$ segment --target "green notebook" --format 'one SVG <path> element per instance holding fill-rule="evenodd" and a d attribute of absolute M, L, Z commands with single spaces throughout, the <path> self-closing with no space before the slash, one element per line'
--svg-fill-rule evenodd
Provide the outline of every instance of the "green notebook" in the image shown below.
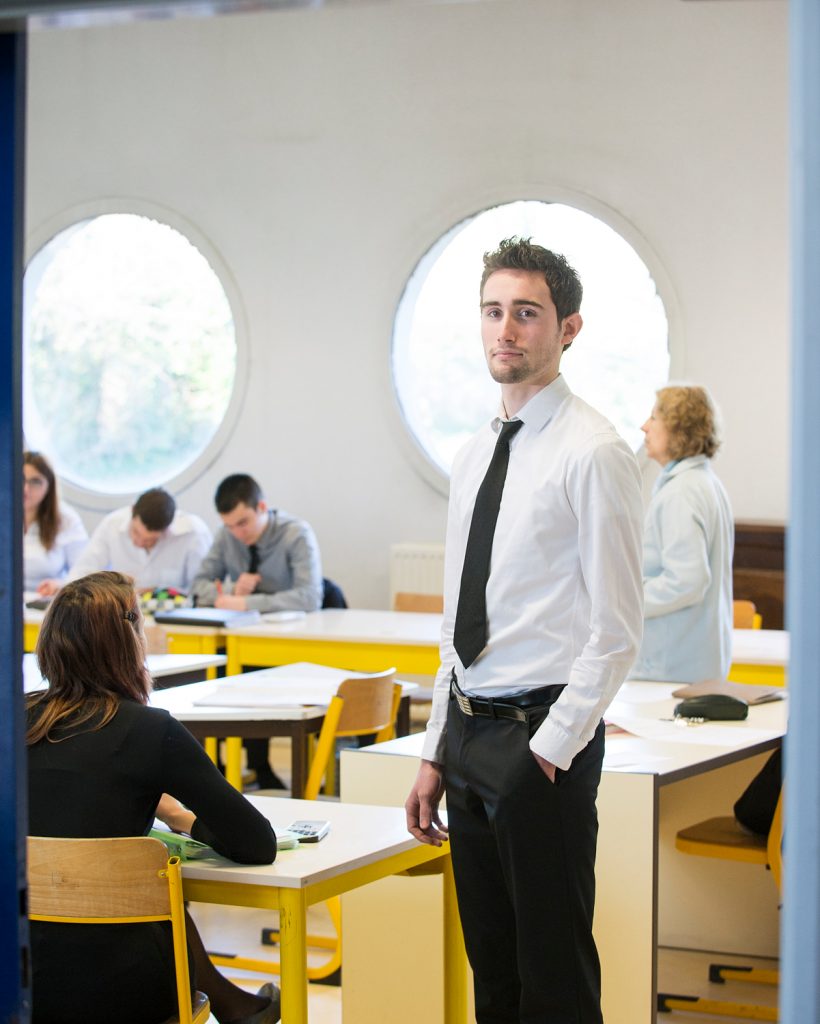
<path fill-rule="evenodd" d="M 155 827 L 149 833 L 149 837 L 157 839 L 165 844 L 171 856 L 178 856 L 182 862 L 205 857 L 214 853 L 213 849 L 207 845 L 182 834 Z M 299 847 L 299 837 L 294 833 L 286 829 L 275 829 L 277 841 L 277 850 L 293 849 Z"/>
<path fill-rule="evenodd" d="M 214 851 L 207 845 L 182 834 L 158 828 L 152 828 L 148 834 L 152 838 L 160 840 L 167 848 L 171 856 L 178 856 L 182 862 L 203 857 Z"/>

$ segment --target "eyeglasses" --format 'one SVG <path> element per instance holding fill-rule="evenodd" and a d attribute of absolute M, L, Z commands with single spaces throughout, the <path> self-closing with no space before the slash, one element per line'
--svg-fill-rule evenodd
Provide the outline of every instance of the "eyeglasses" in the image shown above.
<path fill-rule="evenodd" d="M 27 477 L 23 476 L 23 485 L 38 488 L 46 486 L 46 480 L 43 478 L 34 476 L 32 477 Z"/>

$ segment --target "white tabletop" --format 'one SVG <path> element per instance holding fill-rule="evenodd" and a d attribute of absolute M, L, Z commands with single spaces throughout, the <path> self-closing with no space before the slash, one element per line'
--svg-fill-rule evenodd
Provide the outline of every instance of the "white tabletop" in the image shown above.
<path fill-rule="evenodd" d="M 155 692 L 151 697 L 151 705 L 167 709 L 173 716 L 185 721 L 240 721 L 299 720 L 323 716 L 340 683 L 347 678 L 366 678 L 367 674 L 304 663 L 296 663 L 225 677 L 219 680 L 194 683 Z M 400 681 L 404 696 L 418 689 L 417 684 Z"/>
<path fill-rule="evenodd" d="M 732 662 L 739 664 L 752 664 L 786 666 L 789 660 L 790 646 L 789 632 L 784 630 L 748 629 L 734 629 L 732 637 Z"/>
<path fill-rule="evenodd" d="M 299 849 L 279 851 L 274 864 L 258 866 L 237 865 L 218 856 L 190 861 L 183 865 L 183 876 L 190 879 L 292 888 L 302 888 L 416 847 L 419 843 L 407 832 L 404 808 L 260 797 L 251 795 L 247 797 L 270 821 L 275 831 L 298 819 L 326 819 L 331 825 L 328 835 L 318 843 L 300 845 Z"/>
<path fill-rule="evenodd" d="M 149 654 L 145 660 L 150 674 L 154 679 L 185 673 L 204 670 L 225 665 L 227 660 L 225 655 L 175 654 Z M 44 688 L 45 684 L 37 666 L 35 653 L 27 653 L 23 657 L 24 692 L 30 692 Z"/>
<path fill-rule="evenodd" d="M 326 609 L 282 621 L 273 616 L 268 620 L 264 615 L 262 623 L 225 631 L 238 636 L 268 636 L 288 639 L 385 644 L 439 646 L 442 618 L 441 614 L 352 609 Z"/>
<path fill-rule="evenodd" d="M 786 733 L 788 705 L 787 699 L 750 707 L 747 720 L 734 722 L 708 722 L 701 725 L 683 726 L 671 720 L 678 700 L 670 695 L 680 684 L 629 681 L 624 685 L 605 715 L 606 720 L 631 731 L 607 732 L 603 770 L 657 775 L 660 784 L 667 784 L 706 764 L 715 766 L 722 761 L 730 761 L 756 747 L 766 749 Z M 365 753 L 421 757 L 425 734 L 418 733 L 361 749 Z"/>

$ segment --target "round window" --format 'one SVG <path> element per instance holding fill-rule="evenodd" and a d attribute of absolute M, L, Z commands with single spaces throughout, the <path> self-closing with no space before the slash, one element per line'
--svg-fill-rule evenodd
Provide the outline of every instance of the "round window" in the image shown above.
<path fill-rule="evenodd" d="M 231 307 L 217 275 L 197 248 L 175 228 L 136 214 L 104 214 L 75 224 L 52 238 L 30 261 L 24 278 L 24 430 L 28 447 L 47 452 L 61 476 L 82 489 L 107 494 L 137 492 L 168 481 L 190 466 L 204 451 L 219 429 L 231 400 L 237 369 L 237 346 Z"/>
<path fill-rule="evenodd" d="M 394 385 L 406 424 L 420 449 L 441 472 L 449 475 L 453 457 L 466 440 L 493 415 L 498 405 L 498 387 L 487 373 L 480 336 L 479 293 L 483 252 L 495 249 L 501 240 L 517 234 L 564 255 L 577 271 L 585 289 L 581 311 L 585 323 L 577 341 L 561 360 L 561 370 L 573 391 L 607 416 L 635 450 L 643 443 L 640 428 L 652 406 L 655 390 L 667 380 L 669 371 L 668 325 L 664 307 L 648 267 L 624 238 L 598 218 L 568 205 L 535 201 L 518 201 L 490 209 L 460 222 L 430 248 L 414 270 L 400 301 L 393 332 L 392 365 Z"/>

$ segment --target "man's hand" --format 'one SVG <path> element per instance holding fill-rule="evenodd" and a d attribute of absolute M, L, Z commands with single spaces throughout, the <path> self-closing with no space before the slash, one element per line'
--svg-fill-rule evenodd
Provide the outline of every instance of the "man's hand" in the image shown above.
<path fill-rule="evenodd" d="M 447 838 L 447 826 L 442 823 L 438 811 L 439 803 L 444 792 L 444 774 L 441 766 L 430 761 L 423 760 L 413 787 L 405 805 L 408 831 L 419 841 L 429 845 L 440 846 Z"/>
<path fill-rule="evenodd" d="M 260 574 L 246 572 L 239 575 L 233 587 L 233 594 L 236 596 L 246 596 L 254 593 L 260 583 L 262 578 Z"/>
<path fill-rule="evenodd" d="M 226 595 L 218 595 L 214 602 L 214 608 L 243 611 L 247 609 L 247 603 L 245 597 L 239 597 L 234 594 Z"/>
<path fill-rule="evenodd" d="M 555 781 L 556 765 L 542 757 L 533 751 L 531 751 L 532 755 L 541 769 L 548 778 L 553 785 Z"/>

